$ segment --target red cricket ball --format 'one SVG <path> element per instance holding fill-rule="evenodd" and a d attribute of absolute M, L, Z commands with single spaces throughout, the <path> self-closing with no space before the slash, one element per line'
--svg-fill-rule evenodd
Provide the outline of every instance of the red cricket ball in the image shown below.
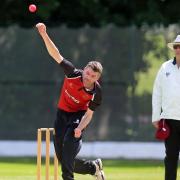
<path fill-rule="evenodd" d="M 33 13 L 36 12 L 37 8 L 35 4 L 31 4 L 30 6 L 29 4 L 29 11 Z"/>

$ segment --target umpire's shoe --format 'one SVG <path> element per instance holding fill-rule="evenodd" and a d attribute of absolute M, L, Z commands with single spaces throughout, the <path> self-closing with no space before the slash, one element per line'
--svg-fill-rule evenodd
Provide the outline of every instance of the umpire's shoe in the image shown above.
<path fill-rule="evenodd" d="M 105 180 L 105 175 L 103 169 L 103 167 L 101 159 L 97 159 L 94 161 L 93 162 L 96 168 L 96 170 L 95 174 L 96 180 Z"/>

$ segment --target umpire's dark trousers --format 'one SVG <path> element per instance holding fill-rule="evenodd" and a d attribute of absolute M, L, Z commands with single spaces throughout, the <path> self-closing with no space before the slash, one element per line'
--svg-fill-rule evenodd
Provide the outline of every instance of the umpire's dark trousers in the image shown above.
<path fill-rule="evenodd" d="M 165 141 L 166 156 L 164 161 L 165 165 L 165 180 L 176 180 L 177 174 L 178 161 L 179 157 L 180 145 L 180 120 L 176 120 L 168 119 L 166 121 L 170 128 L 170 135 Z"/>
<path fill-rule="evenodd" d="M 74 130 L 78 125 L 81 119 L 85 112 L 86 111 L 81 111 L 73 113 L 66 112 L 62 110 L 58 109 L 57 116 L 56 120 L 54 124 L 55 131 L 54 138 L 54 145 L 57 156 L 60 163 L 61 163 L 62 175 L 63 180 L 74 180 L 74 171 L 75 173 L 84 174 L 91 174 L 91 175 L 95 174 L 95 166 L 92 162 L 92 161 L 81 160 L 77 158 L 76 157 L 81 148 L 82 140 L 82 138 L 75 138 L 74 135 Z"/>

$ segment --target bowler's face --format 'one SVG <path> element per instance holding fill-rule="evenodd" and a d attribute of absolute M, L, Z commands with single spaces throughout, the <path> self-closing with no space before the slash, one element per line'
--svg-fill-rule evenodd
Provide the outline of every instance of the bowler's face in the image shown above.
<path fill-rule="evenodd" d="M 97 81 L 100 77 L 100 74 L 98 72 L 94 72 L 91 67 L 85 67 L 83 73 L 83 83 L 88 84 L 92 84 Z"/>

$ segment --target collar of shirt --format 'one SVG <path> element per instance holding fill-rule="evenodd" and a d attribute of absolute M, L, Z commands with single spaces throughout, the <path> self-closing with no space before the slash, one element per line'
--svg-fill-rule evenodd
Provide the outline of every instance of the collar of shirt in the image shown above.
<path fill-rule="evenodd" d="M 176 57 L 175 56 L 172 63 L 174 64 L 172 65 L 176 65 Z"/>

